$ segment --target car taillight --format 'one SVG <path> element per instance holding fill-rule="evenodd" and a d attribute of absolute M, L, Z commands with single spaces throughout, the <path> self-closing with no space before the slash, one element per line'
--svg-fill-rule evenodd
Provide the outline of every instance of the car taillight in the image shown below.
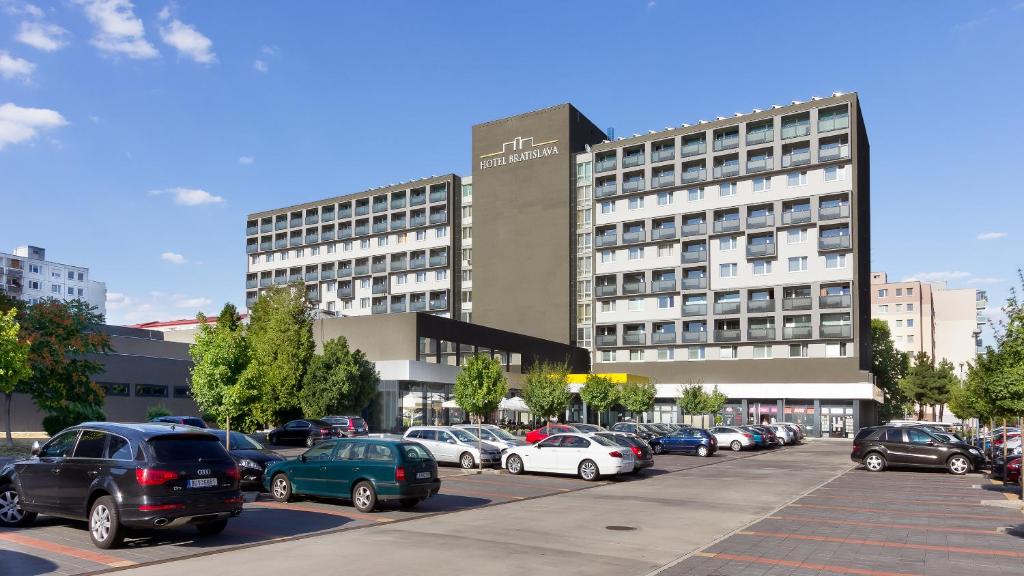
<path fill-rule="evenodd" d="M 236 497 L 226 498 L 224 501 L 229 504 L 241 504 L 245 501 L 244 500 L 241 496 Z"/>
<path fill-rule="evenodd" d="M 395 480 L 400 482 L 406 480 L 406 473 L 404 467 L 398 466 L 395 470 Z"/>
<path fill-rule="evenodd" d="M 613 457 L 614 458 L 622 458 L 622 454 L 618 451 L 611 451 L 610 453 L 609 451 L 609 456 Z"/>
<path fill-rule="evenodd" d="M 351 421 L 350 420 L 348 427 L 349 430 L 355 430 L 355 426 L 353 422 Z"/>
<path fill-rule="evenodd" d="M 240 471 L 237 466 L 233 466 L 226 470 L 226 475 L 230 478 L 235 482 L 240 481 Z"/>
<path fill-rule="evenodd" d="M 642 452 L 640 448 L 639 447 L 631 446 L 631 451 L 638 457 L 642 456 Z"/>
<path fill-rule="evenodd" d="M 749 434 L 744 434 L 743 436 L 746 438 L 750 439 L 753 438 L 753 435 Z"/>
<path fill-rule="evenodd" d="M 321 430 L 320 428 L 320 433 L 323 435 L 330 435 L 331 429 L 329 428 L 322 428 Z"/>
<path fill-rule="evenodd" d="M 145 505 L 139 506 L 139 511 L 146 512 L 162 511 L 171 510 L 182 509 L 185 507 L 184 504 L 164 504 L 160 505 Z"/>
<path fill-rule="evenodd" d="M 176 472 L 165 470 L 146 468 L 136 468 L 136 478 L 139 485 L 144 486 L 151 486 L 163 484 L 171 480 L 178 479 L 179 476 Z"/>

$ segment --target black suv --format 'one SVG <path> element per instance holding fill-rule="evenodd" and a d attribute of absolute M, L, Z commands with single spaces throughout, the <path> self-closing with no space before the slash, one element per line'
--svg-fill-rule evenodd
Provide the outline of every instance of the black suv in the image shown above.
<path fill-rule="evenodd" d="M 221 533 L 231 516 L 237 516 L 242 510 L 238 468 L 215 436 L 194 428 L 163 424 L 84 423 L 64 430 L 41 447 L 34 445 L 31 459 L 10 463 L 0 468 L 0 527 L 25 526 L 42 514 L 87 521 L 93 543 L 100 548 L 116 547 L 123 541 L 126 528 L 171 528 L 194 524 L 203 536 Z"/>
<path fill-rule="evenodd" d="M 931 433 L 928 429 L 921 427 L 878 426 L 864 428 L 859 431 L 853 442 L 852 460 L 865 466 L 867 470 L 875 472 L 881 471 L 890 466 L 944 468 L 954 474 L 961 475 L 984 466 L 984 459 L 979 450 L 961 442 L 947 442 Z"/>

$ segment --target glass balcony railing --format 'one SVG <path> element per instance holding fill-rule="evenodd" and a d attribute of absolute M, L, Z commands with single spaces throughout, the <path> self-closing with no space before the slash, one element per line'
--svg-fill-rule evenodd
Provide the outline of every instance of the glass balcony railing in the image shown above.
<path fill-rule="evenodd" d="M 617 336 L 614 334 L 600 334 L 595 337 L 596 346 L 601 347 L 613 347 L 617 345 Z"/>
<path fill-rule="evenodd" d="M 718 302 L 714 304 L 714 313 L 717 315 L 726 315 L 739 314 L 741 309 L 741 303 L 738 301 L 730 301 L 726 302 Z"/>
<path fill-rule="evenodd" d="M 307 234 L 305 237 L 305 243 L 308 244 L 313 244 L 318 242 L 319 236 L 318 234 Z"/>
<path fill-rule="evenodd" d="M 617 194 L 617 187 L 615 181 L 609 181 L 598 184 L 593 195 L 597 198 L 605 197 Z"/>
<path fill-rule="evenodd" d="M 403 271 L 408 268 L 408 264 L 407 260 L 403 259 L 395 259 L 390 262 L 390 269 L 392 272 Z"/>
<path fill-rule="evenodd" d="M 293 283 L 302 282 L 302 274 L 300 273 L 296 273 L 292 274 L 289 274 L 288 279 L 288 283 Z"/>
<path fill-rule="evenodd" d="M 630 231 L 624 231 L 622 234 L 622 243 L 625 244 L 637 243 L 645 241 L 646 238 L 645 231 L 641 229 L 642 230 Z"/>
<path fill-rule="evenodd" d="M 844 235 L 842 236 L 831 236 L 819 238 L 819 250 L 835 250 L 850 249 L 852 242 L 850 235 Z"/>
<path fill-rule="evenodd" d="M 653 280 L 651 283 L 651 292 L 672 292 L 676 291 L 676 287 L 677 285 L 675 279 L 664 279 L 660 280 Z"/>
<path fill-rule="evenodd" d="M 294 228 L 301 227 L 302 225 L 302 219 L 301 217 L 299 218 L 292 218 L 290 221 L 289 226 L 290 228 Z"/>
<path fill-rule="evenodd" d="M 388 210 L 388 204 L 385 200 L 385 202 L 374 202 L 372 206 L 372 211 L 375 213 L 384 212 Z"/>
<path fill-rule="evenodd" d="M 289 246 L 294 247 L 303 245 L 303 237 L 296 235 L 289 238 Z"/>
<path fill-rule="evenodd" d="M 370 271 L 369 266 L 364 264 L 365 265 L 356 265 L 353 270 L 355 276 L 362 276 L 369 275 Z"/>
<path fill-rule="evenodd" d="M 329 222 L 334 221 L 335 217 L 335 211 L 325 211 L 321 213 L 321 222 Z"/>
<path fill-rule="evenodd" d="M 273 227 L 272 223 L 264 223 L 260 225 L 260 231 L 261 233 L 265 233 L 273 231 Z"/>
<path fill-rule="evenodd" d="M 783 302 L 782 307 L 784 311 L 803 310 L 808 310 L 812 308 L 812 298 L 809 296 L 799 296 L 797 297 L 789 297 L 783 298 Z"/>
<path fill-rule="evenodd" d="M 311 215 L 307 215 L 305 219 L 305 223 L 308 225 L 311 225 L 319 223 L 319 217 L 316 213 Z"/>
<path fill-rule="evenodd" d="M 390 230 L 400 230 L 406 228 L 406 221 L 403 217 L 403 219 L 395 219 L 391 220 L 390 225 Z"/>
<path fill-rule="evenodd" d="M 646 345 L 646 334 L 642 333 L 624 333 L 622 337 L 623 345 L 626 346 L 641 346 Z"/>
<path fill-rule="evenodd" d="M 773 327 L 749 327 L 747 336 L 749 340 L 755 341 L 772 340 L 776 339 L 776 329 Z"/>
<path fill-rule="evenodd" d="M 758 129 L 746 132 L 746 146 L 752 146 L 772 142 L 774 137 L 773 129 L 770 128 L 766 129 Z"/>
<path fill-rule="evenodd" d="M 741 227 L 739 219 L 733 219 L 731 220 L 716 220 L 714 223 L 714 233 L 733 232 L 739 231 Z"/>
<path fill-rule="evenodd" d="M 613 284 L 609 285 L 598 285 L 594 287 L 594 292 L 597 297 L 602 297 L 613 296 L 617 295 L 617 286 Z"/>
<path fill-rule="evenodd" d="M 681 158 L 689 157 L 704 154 L 706 153 L 706 143 L 702 140 L 698 141 L 684 142 L 681 151 Z"/>
<path fill-rule="evenodd" d="M 774 169 L 773 159 L 770 157 L 761 157 L 748 159 L 746 169 L 747 173 L 753 173 L 770 170 Z"/>
<path fill-rule="evenodd" d="M 382 233 L 388 231 L 388 226 L 387 222 L 377 222 L 372 225 L 372 233 Z"/>
<path fill-rule="evenodd" d="M 430 224 L 439 224 L 447 222 L 447 212 L 443 211 L 438 212 L 432 212 L 430 215 Z"/>
<path fill-rule="evenodd" d="M 267 251 L 271 250 L 272 246 L 272 242 L 266 241 L 268 242 L 261 242 L 259 245 L 260 251 Z"/>
<path fill-rule="evenodd" d="M 385 314 L 387 311 L 387 305 L 383 303 L 373 304 L 371 308 L 372 314 Z"/>
<path fill-rule="evenodd" d="M 640 191 L 645 189 L 645 183 L 643 178 L 633 178 L 623 182 L 622 187 L 623 192 L 626 193 Z"/>
<path fill-rule="evenodd" d="M 426 204 L 426 200 L 427 198 L 425 192 L 420 194 L 415 194 L 410 197 L 410 206 L 417 206 Z"/>
<path fill-rule="evenodd" d="M 707 304 L 682 304 L 681 316 L 705 316 L 707 313 Z"/>
<path fill-rule="evenodd" d="M 685 277 L 681 279 L 681 286 L 683 290 L 690 290 L 707 289 L 707 277 Z"/>
<path fill-rule="evenodd" d="M 664 227 L 660 227 L 652 229 L 651 234 L 651 240 L 662 240 L 671 239 L 676 237 L 676 228 L 673 226 L 668 226 Z"/>
<path fill-rule="evenodd" d="M 714 167 L 714 178 L 726 178 L 736 176 L 739 174 L 739 163 L 737 162 L 718 165 Z"/>
<path fill-rule="evenodd" d="M 738 329 L 722 329 L 714 331 L 714 337 L 716 342 L 726 342 L 739 341 L 741 338 L 741 331 Z"/>
<path fill-rule="evenodd" d="M 371 288 L 371 294 L 383 294 L 386 292 L 387 288 L 386 284 L 380 283 L 374 283 Z"/>
<path fill-rule="evenodd" d="M 332 229 L 331 231 L 325 231 L 321 233 L 321 241 L 331 241 L 335 239 L 335 233 Z"/>
<path fill-rule="evenodd" d="M 246 282 L 246 288 L 249 289 L 255 289 L 257 286 L 257 280 L 255 279 L 247 279 Z"/>
<path fill-rule="evenodd" d="M 821 145 L 819 148 L 819 162 L 823 162 L 842 159 L 849 158 L 849 147 L 846 143 L 839 145 Z"/>
<path fill-rule="evenodd" d="M 392 210 L 404 209 L 406 206 L 406 201 L 404 197 L 400 199 L 392 199 L 390 205 Z"/>
<path fill-rule="evenodd" d="M 354 227 L 354 236 L 363 236 L 368 235 L 370 230 L 369 226 L 363 225 Z"/>
<path fill-rule="evenodd" d="M 707 250 L 696 250 L 694 251 L 683 251 L 681 254 L 681 259 L 682 263 L 687 264 L 699 263 L 707 261 Z"/>
<path fill-rule="evenodd" d="M 665 172 L 652 176 L 651 183 L 651 187 L 654 188 L 666 187 L 675 185 L 675 173 L 671 171 L 669 172 Z"/>
<path fill-rule="evenodd" d="M 368 203 L 360 205 L 358 203 L 355 208 L 355 216 L 362 216 L 366 215 L 370 213 L 370 206 Z"/>
<path fill-rule="evenodd" d="M 337 238 L 340 239 L 346 239 L 352 236 L 352 226 L 346 226 L 338 229 Z"/>
<path fill-rule="evenodd" d="M 673 160 L 675 157 L 675 150 L 673 146 L 663 148 L 653 149 L 651 153 L 651 162 L 660 162 Z"/>
<path fill-rule="evenodd" d="M 595 173 L 599 173 L 604 172 L 611 171 L 616 169 L 616 157 L 611 155 L 610 157 L 599 159 L 595 162 L 594 167 Z"/>
<path fill-rule="evenodd" d="M 427 261 L 425 257 L 419 258 L 414 258 L 410 260 L 409 269 L 413 270 L 425 268 Z"/>
<path fill-rule="evenodd" d="M 774 256 L 776 252 L 776 248 L 775 243 L 767 243 L 765 244 L 748 244 L 746 248 L 746 255 L 749 257 L 759 258 L 760 257 Z"/>
<path fill-rule="evenodd" d="M 810 149 L 806 149 L 795 150 L 787 154 L 783 154 L 782 159 L 782 167 L 785 168 L 809 164 L 811 161 Z"/>
<path fill-rule="evenodd" d="M 448 303 L 446 297 L 441 299 L 430 299 L 430 310 L 442 310 L 447 309 Z"/>
<path fill-rule="evenodd" d="M 418 227 L 426 225 L 426 216 L 416 216 L 410 218 L 409 223 L 409 227 Z"/>
<path fill-rule="evenodd" d="M 747 313 L 767 313 L 775 311 L 775 299 L 760 299 L 758 300 L 747 300 Z"/>
<path fill-rule="evenodd" d="M 632 153 L 624 155 L 622 160 L 622 164 L 623 168 L 630 168 L 642 165 L 644 164 L 644 154 L 641 152 L 637 153 Z"/>
<path fill-rule="evenodd" d="M 246 235 L 249 236 L 256 235 L 258 232 L 258 227 L 256 226 L 250 226 L 246 228 Z"/>
<path fill-rule="evenodd" d="M 319 276 L 317 272 L 315 271 L 311 271 L 313 272 L 306 272 L 304 276 L 304 278 L 306 282 L 310 282 L 317 281 Z"/>
<path fill-rule="evenodd" d="M 848 204 L 843 204 L 843 205 L 824 207 L 819 208 L 819 220 L 828 220 L 844 218 L 850 218 L 850 208 Z"/>
<path fill-rule="evenodd" d="M 288 247 L 288 243 L 287 239 L 278 239 L 280 240 L 275 240 L 274 245 L 275 249 L 281 249 L 286 248 Z"/>
<path fill-rule="evenodd" d="M 656 332 L 652 333 L 651 338 L 652 344 L 675 344 L 677 341 L 677 337 L 675 331 L 671 332 Z"/>
<path fill-rule="evenodd" d="M 683 343 L 707 343 L 707 332 L 705 331 L 685 330 L 681 332 L 681 339 Z"/>
<path fill-rule="evenodd" d="M 350 207 L 346 208 L 339 209 L 339 219 L 350 219 L 352 216 L 352 211 Z"/>
<path fill-rule="evenodd" d="M 822 338 L 852 338 L 852 325 L 848 324 L 836 324 L 826 325 L 824 324 L 820 326 L 820 334 Z"/>
<path fill-rule="evenodd" d="M 690 224 L 682 224 L 682 236 L 684 237 L 700 235 L 705 235 L 707 230 L 706 223 L 702 223 Z"/>
<path fill-rule="evenodd" d="M 599 247 L 615 245 L 617 242 L 617 235 L 613 234 L 601 234 L 594 236 L 594 244 Z"/>
<path fill-rule="evenodd" d="M 687 169 L 682 172 L 682 183 L 692 183 L 706 180 L 706 169 L 703 168 L 699 169 Z"/>
<path fill-rule="evenodd" d="M 261 277 L 259 280 L 259 286 L 262 288 L 268 287 L 272 285 L 273 280 L 272 278 L 268 276 L 269 277 Z"/>
<path fill-rule="evenodd" d="M 747 216 L 747 228 L 749 229 L 764 228 L 774 226 L 775 222 L 774 215 L 768 214 L 769 215 L 753 216 Z"/>
<path fill-rule="evenodd" d="M 841 295 L 823 295 L 819 297 L 819 308 L 848 308 L 852 306 L 852 296 L 848 294 Z"/>
<path fill-rule="evenodd" d="M 404 313 L 406 310 L 406 304 L 404 300 L 400 302 L 392 302 L 390 305 L 390 313 Z"/>
<path fill-rule="evenodd" d="M 809 206 L 807 210 L 791 211 L 787 211 L 782 214 L 782 221 L 783 225 L 799 224 L 804 223 L 808 223 L 812 221 L 812 215 Z"/>
<path fill-rule="evenodd" d="M 714 139 L 714 151 L 720 151 L 734 149 L 738 147 L 739 143 L 739 136 L 737 132 L 727 134 L 718 136 Z"/>
<path fill-rule="evenodd" d="M 796 123 L 783 123 L 782 128 L 782 134 L 781 132 L 782 139 L 788 139 L 810 135 L 810 130 L 809 121 L 805 121 Z"/>
<path fill-rule="evenodd" d="M 409 306 L 410 312 L 417 312 L 426 310 L 426 300 L 411 300 Z"/>
<path fill-rule="evenodd" d="M 331 270 L 322 270 L 320 274 L 320 280 L 331 280 L 335 278 L 335 272 L 332 268 Z"/>
<path fill-rule="evenodd" d="M 646 286 L 645 282 L 639 281 L 641 282 L 628 282 L 624 281 L 622 287 L 622 291 L 623 295 L 630 295 L 641 294 L 646 291 Z"/>
<path fill-rule="evenodd" d="M 430 191 L 430 203 L 444 202 L 447 198 L 447 193 L 444 189 L 439 191 Z"/>
<path fill-rule="evenodd" d="M 351 267 L 346 267 L 337 269 L 337 278 L 346 278 L 352 276 L 353 270 Z"/>
<path fill-rule="evenodd" d="M 437 256 L 429 256 L 429 265 L 432 267 L 439 267 L 446 266 L 448 262 L 448 259 L 446 255 L 441 255 Z"/>

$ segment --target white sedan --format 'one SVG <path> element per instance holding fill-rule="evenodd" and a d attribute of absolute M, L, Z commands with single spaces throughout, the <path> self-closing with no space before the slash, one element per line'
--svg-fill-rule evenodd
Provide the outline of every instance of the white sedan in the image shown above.
<path fill-rule="evenodd" d="M 583 433 L 565 433 L 550 436 L 533 445 L 513 447 L 506 450 L 502 455 L 502 466 L 514 475 L 529 471 L 576 475 L 587 481 L 597 480 L 602 476 L 633 472 L 634 464 L 634 456 L 632 452 L 602 437 Z"/>

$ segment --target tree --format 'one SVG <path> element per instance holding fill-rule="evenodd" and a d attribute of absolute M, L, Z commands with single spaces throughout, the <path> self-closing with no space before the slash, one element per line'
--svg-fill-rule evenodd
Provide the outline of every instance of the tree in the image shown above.
<path fill-rule="evenodd" d="M 313 356 L 306 371 L 300 395 L 300 401 L 304 415 L 308 418 L 319 418 L 329 414 L 361 412 L 370 402 L 376 394 L 379 382 L 379 376 L 373 363 L 368 360 L 360 350 L 350 351 L 346 338 L 341 337 L 324 342 L 323 353 Z"/>
<path fill-rule="evenodd" d="M 502 363 L 493 357 L 482 355 L 475 355 L 464 362 L 462 369 L 455 378 L 454 394 L 456 403 L 475 419 L 475 423 L 479 426 L 486 416 L 498 409 L 500 403 L 508 391 L 507 381 Z M 478 431 L 478 450 L 482 449 L 482 435 Z M 478 458 L 478 465 L 482 470 L 482 460 Z"/>
<path fill-rule="evenodd" d="M 22 390 L 21 383 L 25 381 L 31 373 L 28 361 L 29 343 L 19 338 L 20 326 L 16 319 L 18 309 L 11 308 L 5 312 L 0 312 L 0 392 L 4 394 L 6 413 L 5 427 L 7 444 L 10 448 L 14 447 L 12 432 L 11 407 L 14 392 Z"/>
<path fill-rule="evenodd" d="M 157 418 L 172 415 L 170 411 L 167 407 L 162 404 L 151 405 L 147 410 L 146 417 L 146 421 L 151 421 Z"/>
<path fill-rule="evenodd" d="M 705 413 L 713 415 L 717 419 L 729 398 L 728 395 L 720 391 L 717 385 L 715 385 L 710 393 L 707 394 L 706 401 L 704 408 Z"/>
<path fill-rule="evenodd" d="M 619 391 L 619 401 L 627 410 L 635 414 L 643 414 L 645 420 L 647 412 L 653 408 L 654 402 L 656 395 L 656 386 L 652 383 L 628 382 L 621 385 Z"/>
<path fill-rule="evenodd" d="M 677 399 L 677 404 L 684 415 L 691 415 L 704 414 L 703 410 L 707 403 L 707 394 L 700 383 L 695 383 L 683 387 L 680 395 Z"/>
<path fill-rule="evenodd" d="M 206 324 L 206 317 L 200 313 L 197 317 L 199 325 L 194 344 L 189 349 L 193 362 L 191 373 L 191 388 L 193 397 L 202 412 L 213 415 L 218 423 L 223 423 L 225 429 L 230 431 L 232 417 L 241 419 L 239 428 L 252 429 L 256 424 L 252 410 L 262 392 L 256 381 L 246 377 L 250 359 L 248 341 L 242 328 L 231 324 L 229 320 L 212 325 Z"/>
<path fill-rule="evenodd" d="M 581 399 L 589 407 L 593 408 L 598 413 L 598 425 L 601 425 L 601 414 L 610 409 L 618 400 L 618 387 L 609 378 L 592 373 L 587 376 L 586 382 L 579 392 Z"/>
<path fill-rule="evenodd" d="M 278 286 L 269 289 L 257 300 L 250 313 L 249 324 L 247 332 L 251 359 L 244 376 L 247 381 L 260 384 L 259 401 L 252 406 L 253 419 L 266 423 L 278 422 L 288 411 L 300 408 L 300 392 L 306 369 L 314 350 L 312 331 L 312 318 L 304 300 L 304 294 L 301 288 L 293 286 Z"/>
<path fill-rule="evenodd" d="M 924 419 L 925 408 L 929 406 L 932 408 L 932 419 L 936 419 L 936 406 L 945 403 L 948 398 L 950 382 L 949 378 L 955 378 L 952 373 L 952 369 L 949 363 L 949 374 L 944 373 L 943 369 L 936 366 L 934 362 L 926 352 L 918 352 L 915 356 L 914 365 L 908 372 L 907 376 L 900 381 L 900 385 L 906 395 L 912 399 L 918 406 L 918 419 Z"/>
<path fill-rule="evenodd" d="M 883 422 L 904 416 L 910 400 L 900 385 L 900 381 L 906 377 L 909 370 L 909 356 L 905 353 L 897 350 L 892 339 L 890 328 L 886 321 L 878 319 L 871 319 L 872 339 L 872 372 L 876 378 L 876 383 L 883 393 L 883 401 L 880 413 Z"/>
<path fill-rule="evenodd" d="M 933 420 L 940 421 L 943 419 L 945 406 L 948 402 L 951 395 L 952 389 L 960 383 L 960 379 L 956 375 L 954 365 L 948 360 L 944 358 L 937 367 L 936 382 L 933 395 Z M 938 418 L 935 418 L 935 413 L 936 405 L 938 408 Z"/>
<path fill-rule="evenodd" d="M 571 400 L 571 393 L 567 383 L 568 366 L 564 364 L 545 363 L 535 362 L 530 368 L 524 380 L 522 396 L 533 415 L 550 421 L 554 417 L 564 413 Z"/>

